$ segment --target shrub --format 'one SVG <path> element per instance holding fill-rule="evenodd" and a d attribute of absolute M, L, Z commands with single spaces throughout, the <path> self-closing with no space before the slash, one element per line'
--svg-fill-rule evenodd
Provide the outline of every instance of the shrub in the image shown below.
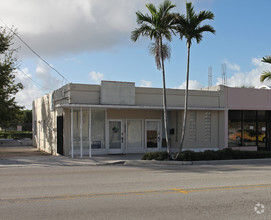
<path fill-rule="evenodd" d="M 226 148 L 221 150 L 215 151 L 211 150 L 207 150 L 203 152 L 184 151 L 180 153 L 180 154 L 177 159 L 177 160 L 182 161 L 188 161 L 209 160 L 220 160 L 241 159 L 246 159 L 267 158 L 271 158 L 271 151 L 247 151 L 233 150 L 229 148 Z"/>
<path fill-rule="evenodd" d="M 168 153 L 166 152 L 148 152 L 144 154 L 142 158 L 142 160 L 159 160 L 159 161 L 168 159 Z"/>
<path fill-rule="evenodd" d="M 176 160 L 181 161 L 189 161 L 210 160 L 220 160 L 241 159 L 248 159 L 267 158 L 271 158 L 271 151 L 247 151 L 233 150 L 230 148 L 226 148 L 221 150 L 216 151 L 212 150 L 207 150 L 203 152 L 199 152 L 189 151 L 189 150 L 181 152 Z M 167 152 L 148 152 L 143 155 L 142 160 L 167 160 L 168 156 Z"/>
<path fill-rule="evenodd" d="M 7 132 L 0 132 L 0 139 L 2 138 L 15 139 L 19 139 L 28 138 L 32 139 L 32 132 L 24 131 L 25 132 L 9 131 Z"/>

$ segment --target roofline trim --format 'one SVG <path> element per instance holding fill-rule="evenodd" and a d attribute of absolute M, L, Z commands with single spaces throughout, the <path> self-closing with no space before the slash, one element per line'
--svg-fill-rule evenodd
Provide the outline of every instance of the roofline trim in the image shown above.
<path fill-rule="evenodd" d="M 101 108 L 120 109 L 141 109 L 158 110 L 163 110 L 163 106 L 138 106 L 120 105 L 102 105 L 84 104 L 58 104 L 54 107 L 57 108 Z M 188 107 L 188 110 L 210 110 L 223 111 L 227 110 L 226 108 L 210 107 Z M 184 110 L 184 107 L 167 107 L 168 110 Z"/>

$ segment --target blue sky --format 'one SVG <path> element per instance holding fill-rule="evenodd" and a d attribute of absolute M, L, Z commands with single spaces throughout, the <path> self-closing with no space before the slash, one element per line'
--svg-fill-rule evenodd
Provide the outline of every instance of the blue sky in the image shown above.
<path fill-rule="evenodd" d="M 19 35 L 41 56 L 67 78 L 69 82 L 76 83 L 99 84 L 101 80 L 135 81 L 136 86 L 162 87 L 162 79 L 161 72 L 156 69 L 154 58 L 148 53 L 149 39 L 141 37 L 138 42 L 134 43 L 130 41 L 130 32 L 137 27 L 135 12 L 139 10 L 143 12 L 147 12 L 145 4 L 151 2 L 158 6 L 162 1 L 156 0 L 151 1 L 139 0 L 60 0 L 56 1 L 52 0 L 42 1 L 31 0 L 23 2 L 19 0 L 1 0 L 0 19 L 8 25 L 16 28 Z M 259 77 L 262 71 L 271 67 L 261 62 L 261 57 L 271 54 L 270 41 L 271 32 L 270 21 L 271 0 L 194 0 L 193 2 L 196 12 L 203 10 L 211 10 L 215 15 L 215 19 L 207 22 L 216 29 L 216 35 L 205 33 L 201 44 L 193 43 L 191 50 L 190 89 L 197 89 L 208 86 L 208 67 L 212 65 L 213 79 L 213 85 L 221 83 L 221 64 L 226 62 L 229 86 L 260 86 Z M 21 68 L 25 74 L 17 72 L 17 81 L 24 83 L 25 89 L 16 95 L 16 101 L 27 108 L 31 108 L 31 100 L 58 88 L 66 83 L 59 75 L 47 66 L 15 37 L 15 45 L 20 48 L 18 54 Z M 185 41 L 180 41 L 177 35 L 170 44 L 171 50 L 171 60 L 166 62 L 166 83 L 168 88 L 184 88 L 185 84 L 187 50 Z M 178 6 L 172 11 L 185 13 L 185 0 L 176 0 L 172 3 Z M 39 86 L 42 85 L 48 89 Z M 35 81 L 31 81 L 29 77 Z"/>

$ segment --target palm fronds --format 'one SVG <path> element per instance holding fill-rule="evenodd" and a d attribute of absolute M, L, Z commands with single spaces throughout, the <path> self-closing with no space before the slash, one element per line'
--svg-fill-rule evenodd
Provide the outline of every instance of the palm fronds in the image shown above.
<path fill-rule="evenodd" d="M 260 77 L 260 82 L 264 82 L 265 80 L 269 80 L 267 81 L 271 80 L 271 72 L 269 71 L 263 71 Z M 271 64 L 271 56 L 266 56 L 264 57 L 263 57 L 261 61 L 265 63 L 267 63 Z"/>
<path fill-rule="evenodd" d="M 268 63 L 271 64 L 271 56 L 266 56 L 262 58 L 262 62 Z"/>
<path fill-rule="evenodd" d="M 201 43 L 199 42 L 201 41 L 203 36 L 201 35 L 205 32 L 210 32 L 214 34 L 215 34 L 215 31 L 213 27 L 209 25 L 202 25 L 201 27 L 201 23 L 206 20 L 212 20 L 214 19 L 214 15 L 212 12 L 208 11 L 202 11 L 197 14 L 195 12 L 191 2 L 187 2 L 186 5 L 186 15 L 181 14 L 177 15 L 176 19 L 177 27 L 176 26 L 177 31 L 180 36 L 180 39 L 184 39 L 182 38 L 185 37 L 187 41 L 187 45 L 191 45 L 193 39 L 195 39 L 197 43 Z"/>
<path fill-rule="evenodd" d="M 163 60 L 170 59 L 171 55 L 171 49 L 169 45 L 167 44 L 163 44 L 160 52 L 160 47 L 158 39 L 155 43 L 151 43 L 149 50 L 150 54 L 154 55 L 155 59 L 155 62 L 158 70 L 159 69 L 160 71 L 161 67 L 161 58 L 162 56 Z"/>

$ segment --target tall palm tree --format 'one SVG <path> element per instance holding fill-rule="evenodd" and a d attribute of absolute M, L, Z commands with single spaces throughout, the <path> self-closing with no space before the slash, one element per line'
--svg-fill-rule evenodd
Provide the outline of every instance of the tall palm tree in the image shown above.
<path fill-rule="evenodd" d="M 188 98 L 189 76 L 190 53 L 190 50 L 192 43 L 193 40 L 197 40 L 195 41 L 199 44 L 203 37 L 202 34 L 205 32 L 210 32 L 214 34 L 215 34 L 215 29 L 211 26 L 206 24 L 202 26 L 202 22 L 206 20 L 212 20 L 214 19 L 214 15 L 212 12 L 208 11 L 201 11 L 197 14 L 195 12 L 191 2 L 186 2 L 186 15 L 181 14 L 178 14 L 176 19 L 177 27 L 177 31 L 180 36 L 180 39 L 186 38 L 187 52 L 187 69 L 186 82 L 185 97 L 184 110 L 182 130 L 180 145 L 179 150 L 176 157 L 178 157 L 178 156 L 182 149 L 184 141 L 186 124 L 187 118 Z"/>
<path fill-rule="evenodd" d="M 170 58 L 170 53 L 169 46 L 163 43 L 163 38 L 169 41 L 173 40 L 172 39 L 172 35 L 174 27 L 175 18 L 174 14 L 170 13 L 170 10 L 175 7 L 170 0 L 166 0 L 161 4 L 160 4 L 158 9 L 151 3 L 146 5 L 151 15 L 141 13 L 140 11 L 136 12 L 138 28 L 131 32 L 131 40 L 135 42 L 137 41 L 140 35 L 143 36 L 148 37 L 152 40 L 155 40 L 150 49 L 150 50 L 155 56 L 155 60 L 158 70 L 162 69 L 163 87 L 163 105 L 164 121 L 165 135 L 166 137 L 167 151 L 170 156 L 170 148 L 168 138 L 168 125 L 167 108 L 166 93 L 165 72 L 164 63 L 165 59 Z"/>
<path fill-rule="evenodd" d="M 266 80 L 271 80 L 271 71 L 264 71 L 260 77 L 260 81 L 263 82 Z M 262 58 L 262 62 L 268 63 L 271 64 L 271 56 L 266 56 Z"/>

